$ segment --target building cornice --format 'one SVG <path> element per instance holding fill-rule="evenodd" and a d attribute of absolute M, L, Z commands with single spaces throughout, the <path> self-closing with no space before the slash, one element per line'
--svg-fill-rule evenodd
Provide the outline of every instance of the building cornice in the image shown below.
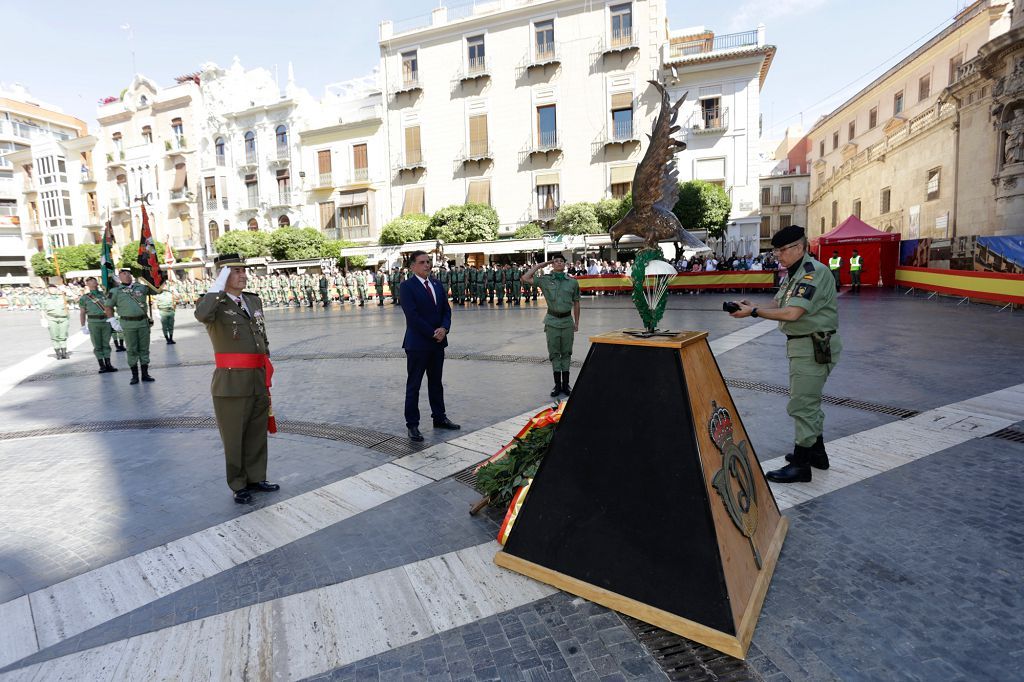
<path fill-rule="evenodd" d="M 493 27 L 496 22 L 517 21 L 523 16 L 532 16 L 538 14 L 549 13 L 557 8 L 567 8 L 575 5 L 582 6 L 589 4 L 578 0 L 534 0 L 526 4 L 449 21 L 436 26 L 430 25 L 402 32 L 397 32 L 389 38 L 378 40 L 381 49 L 410 45 L 443 36 L 447 33 L 460 37 L 465 31 L 484 26 Z M 421 15 L 425 17 L 432 17 L 432 15 Z"/>
<path fill-rule="evenodd" d="M 259 114 L 265 114 L 270 112 L 297 106 L 297 102 L 292 99 L 286 99 L 270 104 L 253 106 L 243 110 L 223 114 L 224 119 L 236 119 Z"/>

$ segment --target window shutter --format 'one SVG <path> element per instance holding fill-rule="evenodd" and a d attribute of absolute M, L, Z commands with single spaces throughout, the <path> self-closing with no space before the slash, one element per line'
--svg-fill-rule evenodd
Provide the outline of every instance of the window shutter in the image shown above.
<path fill-rule="evenodd" d="M 320 150 L 318 153 L 318 164 L 320 173 L 330 173 L 332 169 L 331 164 L 331 154 L 330 150 Z"/>
<path fill-rule="evenodd" d="M 320 221 L 322 229 L 334 229 L 335 225 L 335 206 L 334 202 L 323 202 L 319 204 L 320 208 Z"/>
<path fill-rule="evenodd" d="M 540 174 L 536 176 L 536 186 L 554 185 L 559 185 L 559 173 L 547 173 L 545 174 Z"/>
<path fill-rule="evenodd" d="M 470 146 L 470 155 L 476 155 L 486 153 L 488 148 L 487 114 L 471 116 L 469 120 Z"/>
<path fill-rule="evenodd" d="M 478 180 L 469 182 L 467 203 L 476 204 L 481 204 L 490 205 L 490 180 Z"/>
<path fill-rule="evenodd" d="M 632 103 L 633 97 L 632 93 L 626 92 L 628 93 L 616 93 L 611 95 L 611 107 L 613 110 L 622 109 L 628 109 L 632 108 Z"/>
<path fill-rule="evenodd" d="M 633 179 L 636 167 L 635 165 L 629 165 L 627 166 L 619 166 L 611 168 L 610 173 L 610 184 L 631 183 Z"/>
<path fill-rule="evenodd" d="M 356 169 L 365 169 L 368 167 L 367 146 L 366 144 L 360 144 L 353 147 L 353 167 Z"/>
<path fill-rule="evenodd" d="M 419 126 L 410 126 L 405 129 L 405 149 L 407 162 L 419 162 L 421 159 L 421 138 Z"/>
<path fill-rule="evenodd" d="M 411 187 L 406 189 L 403 210 L 403 215 L 416 214 L 424 214 L 424 187 Z"/>

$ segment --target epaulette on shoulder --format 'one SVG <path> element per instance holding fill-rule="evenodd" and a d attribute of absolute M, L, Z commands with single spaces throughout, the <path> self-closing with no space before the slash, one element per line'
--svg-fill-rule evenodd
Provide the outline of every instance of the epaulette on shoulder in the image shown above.
<path fill-rule="evenodd" d="M 813 273 L 815 271 L 815 267 L 813 263 L 809 261 L 804 263 L 804 268 L 805 272 L 809 273 Z"/>

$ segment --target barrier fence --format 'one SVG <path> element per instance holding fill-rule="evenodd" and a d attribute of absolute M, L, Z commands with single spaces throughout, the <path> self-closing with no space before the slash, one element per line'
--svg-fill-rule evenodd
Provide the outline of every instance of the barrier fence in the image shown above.
<path fill-rule="evenodd" d="M 896 269 L 896 283 L 901 286 L 976 299 L 1009 304 L 1024 304 L 1024 275 L 1000 273 L 934 269 L 916 267 L 902 266 Z"/>

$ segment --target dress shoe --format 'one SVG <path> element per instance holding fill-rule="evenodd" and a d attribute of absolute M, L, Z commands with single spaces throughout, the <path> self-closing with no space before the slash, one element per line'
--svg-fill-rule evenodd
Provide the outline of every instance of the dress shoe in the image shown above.
<path fill-rule="evenodd" d="M 242 489 L 234 492 L 234 502 L 241 504 L 248 504 L 252 502 L 252 496 L 250 492 L 246 489 Z"/>
<path fill-rule="evenodd" d="M 248 490 L 252 491 L 267 492 L 272 492 L 280 490 L 280 484 L 269 483 L 268 481 L 262 481 L 248 485 Z"/>
<path fill-rule="evenodd" d="M 459 430 L 461 429 L 461 426 L 452 422 L 451 420 L 446 417 L 442 419 L 433 421 L 433 427 L 436 429 Z"/>
<path fill-rule="evenodd" d="M 819 435 L 817 440 L 813 446 L 811 446 L 808 462 L 810 466 L 818 469 L 825 470 L 829 469 L 830 464 L 823 441 L 823 437 Z M 785 456 L 786 462 L 792 462 L 795 455 L 791 453 Z"/>
<path fill-rule="evenodd" d="M 410 439 L 415 442 L 420 442 L 424 441 L 424 438 L 420 431 L 418 427 L 408 427 L 408 435 Z"/>

